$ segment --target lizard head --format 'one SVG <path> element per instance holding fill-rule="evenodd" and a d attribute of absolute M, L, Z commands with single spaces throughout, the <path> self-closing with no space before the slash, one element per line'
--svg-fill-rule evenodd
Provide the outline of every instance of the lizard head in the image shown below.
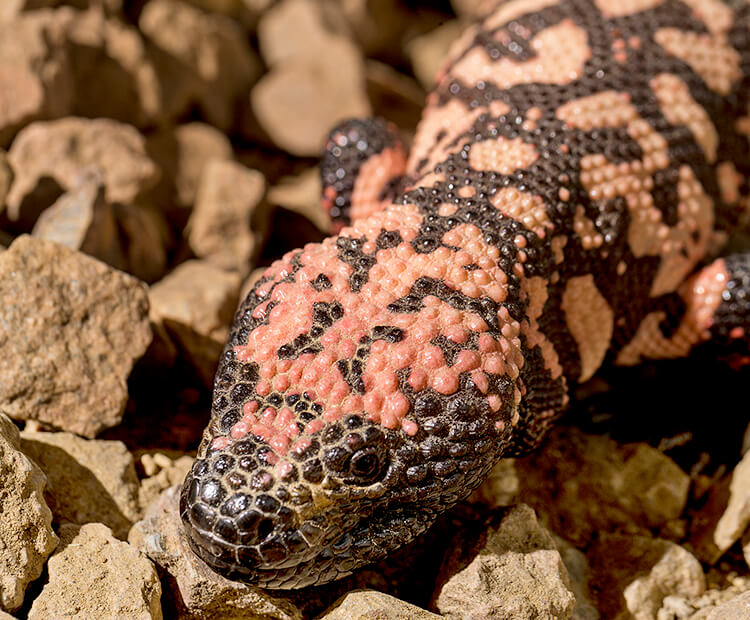
<path fill-rule="evenodd" d="M 382 557 L 422 533 L 441 512 L 463 498 L 482 481 L 502 450 L 507 448 L 521 397 L 519 324 L 509 316 L 505 290 L 491 287 L 503 279 L 495 258 L 481 256 L 484 246 L 476 242 L 470 252 L 442 247 L 421 254 L 415 251 L 421 219 L 415 210 L 403 205 L 397 214 L 389 210 L 343 231 L 342 235 L 291 253 L 270 267 L 240 307 L 216 375 L 211 422 L 207 428 L 196 461 L 183 486 L 180 509 L 192 549 L 214 569 L 228 577 L 271 588 L 294 588 L 331 581 Z M 455 234 L 452 240 L 470 246 L 471 230 L 465 240 Z"/>

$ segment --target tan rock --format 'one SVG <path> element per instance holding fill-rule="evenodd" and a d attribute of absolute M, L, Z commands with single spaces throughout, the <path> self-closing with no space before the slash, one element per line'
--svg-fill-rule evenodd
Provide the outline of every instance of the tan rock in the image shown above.
<path fill-rule="evenodd" d="M 167 248 L 172 242 L 172 234 L 164 215 L 158 210 L 146 203 L 138 204 L 115 204 L 115 212 L 120 232 L 125 241 L 124 247 L 127 271 L 141 280 L 149 283 L 157 280 L 164 275 L 167 268 Z"/>
<path fill-rule="evenodd" d="M 173 201 L 177 207 L 184 209 L 192 207 L 195 201 L 199 181 L 206 164 L 212 160 L 229 161 L 234 158 L 232 146 L 225 134 L 206 124 L 196 122 L 177 126 L 161 132 L 149 140 L 149 150 L 158 162 L 163 172 L 161 183 L 164 187 L 160 188 L 166 195 L 164 201 Z"/>
<path fill-rule="evenodd" d="M 278 591 L 265 591 L 240 582 L 227 580 L 213 571 L 189 549 L 178 511 L 179 487 L 175 486 L 163 492 L 158 501 L 151 505 L 143 520 L 135 524 L 129 535 L 129 542 L 145 553 L 166 572 L 165 577 L 168 587 L 164 590 L 172 597 L 180 618 L 207 619 L 257 617 L 283 620 L 302 619 L 302 613 L 290 601 L 291 596 Z"/>
<path fill-rule="evenodd" d="M 80 526 L 67 523 L 60 528 L 61 544 L 48 563 L 49 580 L 33 603 L 28 616 L 29 620 L 46 620 L 52 618 L 145 618 L 161 620 L 161 585 L 155 568 L 149 560 L 132 546 L 113 537 L 110 529 L 98 522 Z"/>
<path fill-rule="evenodd" d="M 691 598 L 687 602 L 696 612 L 692 615 L 688 616 L 689 620 L 705 620 L 710 617 L 711 613 L 715 610 L 745 594 L 750 592 L 750 577 L 733 576 L 729 575 L 729 584 L 727 585 L 725 579 L 722 579 L 724 587 L 709 589 L 699 596 Z M 739 616 L 740 619 L 744 620 L 745 616 Z"/>
<path fill-rule="evenodd" d="M 274 0 L 185 0 L 190 4 L 211 13 L 219 13 L 234 18 L 249 27 L 255 25 L 260 15 L 270 7 Z"/>
<path fill-rule="evenodd" d="M 110 15 L 119 15 L 122 10 L 122 0 L 3 0 L 0 4 L 0 21 L 8 20 L 13 18 L 25 11 L 31 11 L 43 8 L 58 6 L 62 4 L 67 4 L 80 9 L 91 7 L 103 8 Z"/>
<path fill-rule="evenodd" d="M 162 280 L 151 287 L 149 294 L 151 322 L 163 327 L 172 341 L 177 344 L 185 357 L 197 370 L 208 386 L 212 385 L 213 378 L 220 354 L 228 338 L 230 325 L 237 306 L 241 279 L 240 274 L 227 272 L 205 261 L 191 260 L 180 265 Z"/>
<path fill-rule="evenodd" d="M 547 528 L 565 535 L 566 540 L 579 547 L 585 546 L 596 536 L 595 532 L 619 531 L 647 535 L 654 528 L 663 527 L 680 516 L 685 506 L 690 481 L 687 475 L 667 457 L 657 450 L 644 444 L 621 447 L 606 437 L 587 435 L 577 429 L 560 427 L 552 431 L 543 449 L 514 462 L 520 486 L 519 495 L 535 509 Z"/>
<path fill-rule="evenodd" d="M 425 103 L 425 91 L 415 79 L 402 73 L 385 63 L 368 58 L 365 62 L 365 74 L 367 95 L 372 107 L 373 115 L 385 118 L 394 123 L 412 137 L 415 129 L 420 120 Z"/>
<path fill-rule="evenodd" d="M 13 180 L 13 172 L 7 160 L 7 154 L 4 150 L 0 149 L 0 213 L 2 213 L 5 207 L 6 198 Z"/>
<path fill-rule="evenodd" d="M 439 620 L 442 616 L 435 614 L 382 592 L 374 590 L 356 590 L 348 593 L 335 602 L 327 612 L 320 616 L 319 620 L 402 620 L 406 619 L 413 620 Z"/>
<path fill-rule="evenodd" d="M 261 173 L 247 168 L 236 162 L 222 161 L 212 161 L 206 165 L 199 184 L 195 207 L 188 221 L 186 232 L 189 245 L 195 254 L 225 269 L 237 271 L 244 277 L 252 268 L 252 261 L 258 249 L 258 238 L 253 229 L 260 216 L 257 212 L 265 193 L 265 179 Z"/>
<path fill-rule="evenodd" d="M 330 39 L 335 36 L 324 24 L 324 16 L 322 3 L 311 0 L 282 0 L 265 13 L 259 21 L 257 34 L 260 50 L 264 60 L 269 67 L 294 58 L 304 57 L 314 53 Z"/>
<path fill-rule="evenodd" d="M 43 497 L 43 491 L 46 479 L 42 471 L 21 450 L 18 430 L 6 416 L 0 414 L 0 487 L 2 491 L 2 516 L 0 526 L 0 610 L 14 611 L 21 607 L 28 584 L 40 576 L 47 558 L 56 547 L 58 540 L 51 526 L 52 514 Z"/>
<path fill-rule="evenodd" d="M 621 505 L 639 521 L 653 528 L 659 527 L 681 515 L 685 505 L 690 484 L 689 476 L 673 461 L 657 450 L 645 443 L 641 443 L 631 447 L 625 447 L 619 451 L 624 459 L 624 465 L 620 472 L 620 477 L 615 479 L 614 490 L 621 499 Z"/>
<path fill-rule="evenodd" d="M 719 521 L 714 532 L 714 542 L 722 553 L 738 540 L 748 528 L 750 524 L 750 452 L 748 452 L 734 469 L 730 486 L 730 498 L 726 509 Z"/>
<path fill-rule="evenodd" d="M 89 118 L 106 117 L 141 127 L 151 125 L 160 120 L 162 96 L 161 87 L 156 70 L 137 30 L 116 19 L 107 18 L 101 5 L 95 5 L 87 11 L 75 13 L 70 22 L 68 36 L 75 93 L 73 114 Z"/>
<path fill-rule="evenodd" d="M 181 485 L 195 460 L 193 456 L 182 454 L 173 458 L 161 452 L 142 454 L 140 458 L 141 465 L 147 476 L 141 482 L 139 493 L 141 507 L 145 510 L 155 501 L 164 490 L 175 485 Z"/>
<path fill-rule="evenodd" d="M 570 589 L 573 593 L 575 598 L 575 606 L 570 620 L 597 620 L 601 617 L 592 602 L 592 596 L 589 588 L 590 570 L 586 556 L 561 537 L 553 535 L 554 542 L 569 576 Z"/>
<path fill-rule="evenodd" d="M 11 20 L 18 17 L 22 12 L 26 11 L 54 6 L 58 0 L 4 0 L 0 5 L 0 22 Z"/>
<path fill-rule="evenodd" d="M 194 205 L 199 181 L 206 164 L 213 160 L 224 161 L 229 161 L 233 159 L 233 151 L 232 146 L 226 135 L 208 125 L 200 123 L 190 123 L 176 127 L 175 133 L 178 157 L 175 178 L 176 199 L 178 205 L 187 207 Z"/>
<path fill-rule="evenodd" d="M 636 620 L 649 620 L 654 619 L 666 596 L 673 595 L 688 599 L 700 596 L 706 589 L 705 579 L 700 562 L 684 548 L 665 540 L 636 536 L 602 534 L 589 553 L 592 575 L 592 590 L 598 593 L 598 609 L 604 618 L 632 618 Z"/>
<path fill-rule="evenodd" d="M 424 88 L 431 90 L 435 84 L 435 79 L 451 46 L 459 37 L 466 27 L 466 20 L 449 20 L 432 31 L 412 39 L 408 43 L 406 48 L 414 73 Z"/>
<path fill-rule="evenodd" d="M 50 207 L 43 211 L 33 228 L 32 235 L 37 238 L 55 242 L 74 250 L 80 251 L 104 262 L 117 269 L 125 270 L 125 261 L 123 256 L 113 207 L 104 199 L 104 189 L 98 169 L 94 169 L 92 174 L 83 174 L 73 189 L 62 196 Z"/>
<path fill-rule="evenodd" d="M 502 618 L 516 620 L 537 618 L 566 619 L 571 617 L 575 603 L 567 573 L 550 533 L 539 525 L 533 510 L 528 506 L 521 504 L 495 514 L 487 520 L 480 535 L 459 534 L 453 542 L 441 568 L 433 598 L 434 605 L 444 617 L 459 619 Z"/>
<path fill-rule="evenodd" d="M 707 617 L 707 620 L 742 620 L 750 618 L 750 590 L 715 608 Z"/>
<path fill-rule="evenodd" d="M 158 167 L 146 153 L 145 140 L 133 127 L 107 119 L 66 118 L 57 121 L 37 122 L 25 128 L 14 141 L 8 153 L 8 159 L 16 176 L 7 198 L 8 216 L 12 219 L 19 219 L 22 205 L 31 207 L 29 197 L 42 179 L 50 179 L 64 190 L 72 189 L 84 169 L 99 168 L 105 188 L 105 197 L 108 202 L 130 204 L 156 183 L 159 175 Z M 51 205 L 43 204 L 39 210 Z"/>
<path fill-rule="evenodd" d="M 520 482 L 514 466 L 515 459 L 507 458 L 499 461 L 494 465 L 486 479 L 472 494 L 467 501 L 484 504 L 492 508 L 508 506 L 518 501 L 518 495 L 520 487 Z"/>
<path fill-rule="evenodd" d="M 419 31 L 428 30 L 437 17 L 438 13 L 431 14 L 426 5 L 422 6 L 417 19 L 403 0 L 348 0 L 344 2 L 337 0 L 330 0 L 322 3 L 325 9 L 325 23 L 334 32 L 344 34 L 356 42 L 367 57 L 398 58 L 402 42 L 415 28 Z"/>
<path fill-rule="evenodd" d="M 132 456 L 121 441 L 89 440 L 67 433 L 32 432 L 24 431 L 21 435 L 21 444 L 23 451 L 38 463 L 47 476 L 48 484 L 45 493 L 53 512 L 55 523 L 69 522 L 81 525 L 92 522 L 101 523 L 109 527 L 117 538 L 126 539 L 130 526 L 141 517 L 138 496 L 139 485 Z"/>
<path fill-rule="evenodd" d="M 144 285 L 135 279 L 87 256 L 51 242 L 20 236 L 0 258 L 0 324 L 6 328 L 0 335 L 0 344 L 3 354 L 0 364 L 0 411 L 16 419 L 35 419 L 61 429 L 92 437 L 103 429 L 119 423 L 127 398 L 126 380 L 134 362 L 143 354 L 151 338 L 148 320 L 148 301 Z"/>
<path fill-rule="evenodd" d="M 58 12 L 50 10 L 41 10 L 17 16 L 6 20 L 0 17 L 0 146 L 7 145 L 16 133 L 25 125 L 37 119 L 55 118 L 70 113 L 73 100 L 73 85 L 69 60 L 67 37 L 67 20 L 59 18 Z M 10 8 L 5 0 L 0 3 L 2 13 L 13 11 L 12 5 L 18 6 L 17 2 L 10 0 Z"/>
<path fill-rule="evenodd" d="M 488 10 L 490 10 L 495 3 L 495 0 L 451 0 L 451 5 L 455 12 L 460 16 L 472 19 L 480 17 L 486 14 Z"/>
<path fill-rule="evenodd" d="M 297 156 L 319 156 L 327 135 L 337 122 L 350 117 L 370 116 L 371 110 L 365 91 L 364 70 L 361 54 L 353 43 L 341 36 L 325 38 L 323 44 L 304 56 L 297 56 L 276 66 L 260 80 L 251 93 L 252 108 L 262 127 L 278 146 Z"/>
<path fill-rule="evenodd" d="M 295 176 L 289 176 L 281 178 L 278 183 L 269 189 L 267 199 L 271 206 L 281 206 L 302 215 L 311 221 L 319 230 L 330 233 L 331 219 L 321 205 L 321 182 L 319 168 L 310 168 Z"/>
<path fill-rule="evenodd" d="M 715 564 L 724 552 L 715 543 L 715 533 L 719 522 L 726 511 L 730 497 L 730 488 L 732 476 L 731 472 L 717 478 L 698 474 L 694 478 L 694 489 L 693 494 L 701 500 L 697 509 L 690 512 L 686 545 L 692 553 L 702 561 L 708 564 Z"/>
<path fill-rule="evenodd" d="M 181 113 L 191 101 L 197 102 L 209 123 L 226 130 L 233 123 L 235 106 L 240 98 L 246 96 L 260 72 L 260 64 L 247 42 L 247 38 L 237 23 L 222 15 L 210 14 L 175 0 L 152 0 L 145 5 L 139 20 L 140 29 L 161 55 L 160 73 L 162 80 L 166 111 L 173 117 Z"/>

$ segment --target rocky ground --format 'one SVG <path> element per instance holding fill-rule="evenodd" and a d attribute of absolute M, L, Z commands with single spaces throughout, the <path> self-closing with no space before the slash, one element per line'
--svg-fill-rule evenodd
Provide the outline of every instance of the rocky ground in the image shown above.
<path fill-rule="evenodd" d="M 505 618 L 707 620 L 750 618 L 750 440 L 745 394 L 749 372 L 732 372 L 707 355 L 668 364 L 610 371 L 581 387 L 570 415 L 540 451 L 526 458 L 501 461 L 481 489 L 388 563 L 369 567 L 340 582 L 292 593 L 268 592 L 219 578 L 187 551 L 176 512 L 176 495 L 207 421 L 213 372 L 236 305 L 262 267 L 294 246 L 324 237 L 329 224 L 318 206 L 317 156 L 328 129 L 340 118 L 374 113 L 392 119 L 409 138 L 441 55 L 480 3 L 475 1 L 311 0 L 1 0 L 0 10 L 0 475 L 0 618 Z"/>

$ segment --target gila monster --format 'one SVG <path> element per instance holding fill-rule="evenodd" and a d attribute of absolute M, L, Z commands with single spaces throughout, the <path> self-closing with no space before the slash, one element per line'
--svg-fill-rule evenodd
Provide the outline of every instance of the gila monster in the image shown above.
<path fill-rule="evenodd" d="M 717 343 L 738 365 L 750 361 L 750 253 L 721 256 L 727 237 L 747 222 L 750 205 L 750 6 L 741 0 L 512 0 L 501 3 L 456 40 L 435 83 L 408 156 L 391 125 L 377 120 L 347 121 L 332 131 L 322 162 L 323 198 L 339 234 L 290 253 L 269 267 L 239 308 L 215 378 L 211 419 L 181 493 L 180 512 L 192 550 L 221 575 L 269 588 L 296 588 L 337 579 L 409 542 L 482 482 L 497 459 L 533 450 L 568 403 L 571 387 L 590 378 L 603 363 L 631 365 L 642 359 L 680 357 L 702 343 Z"/>

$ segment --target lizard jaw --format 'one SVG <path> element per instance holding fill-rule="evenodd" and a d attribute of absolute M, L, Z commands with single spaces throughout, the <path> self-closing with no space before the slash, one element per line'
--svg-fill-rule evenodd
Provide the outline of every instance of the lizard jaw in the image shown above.
<path fill-rule="evenodd" d="M 226 577 L 270 589 L 297 589 L 312 585 L 320 585 L 346 576 L 363 566 L 379 560 L 395 549 L 411 541 L 426 530 L 434 521 L 440 509 L 407 506 L 394 508 L 386 504 L 361 517 L 347 520 L 337 513 L 337 518 L 320 514 L 296 526 L 282 527 L 261 524 L 257 527 L 256 544 L 242 544 L 235 533 L 229 533 L 230 541 L 218 534 L 215 524 L 220 515 L 208 509 L 195 509 L 199 504 L 189 502 L 190 486 L 185 485 L 180 500 L 180 508 L 190 548 L 214 570 Z M 343 522 L 344 526 L 330 525 Z"/>

